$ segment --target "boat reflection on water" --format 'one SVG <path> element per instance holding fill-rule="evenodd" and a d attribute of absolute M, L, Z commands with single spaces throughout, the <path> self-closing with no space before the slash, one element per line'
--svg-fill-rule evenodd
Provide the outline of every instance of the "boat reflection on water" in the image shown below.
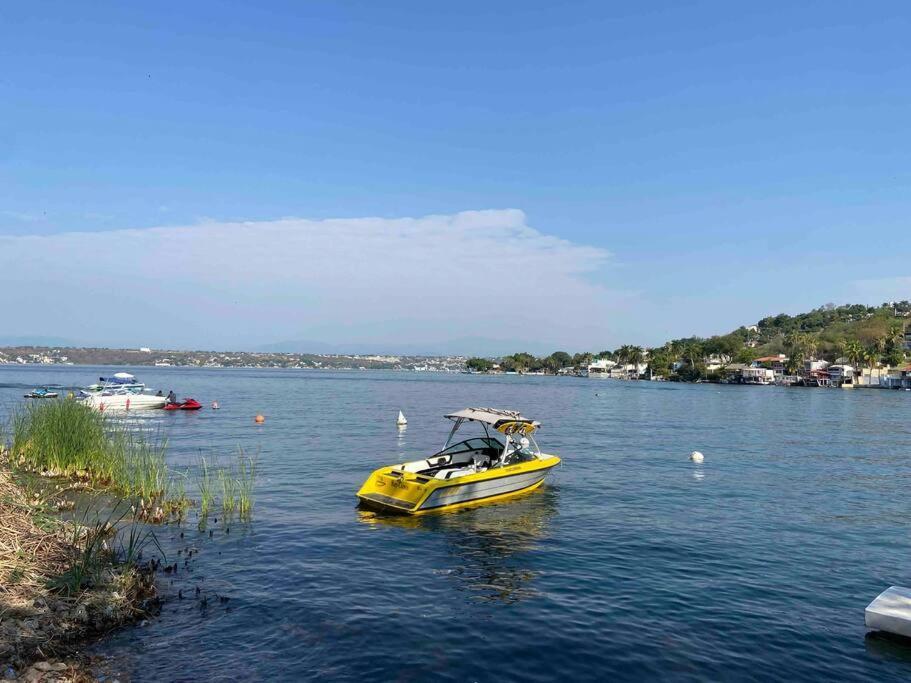
<path fill-rule="evenodd" d="M 868 654 L 876 658 L 884 660 L 907 663 L 911 662 L 911 639 L 883 632 L 874 631 L 865 633 L 865 648 Z"/>
<path fill-rule="evenodd" d="M 530 554 L 549 536 L 552 519 L 557 511 L 557 496 L 554 487 L 532 491 L 508 501 L 455 511 L 422 516 L 388 515 L 361 508 L 357 509 L 358 520 L 365 524 L 442 534 L 453 561 L 451 566 L 437 569 L 436 574 L 453 580 L 458 590 L 466 592 L 472 599 L 512 603 L 538 595 L 533 585 L 539 572 L 534 569 Z"/>

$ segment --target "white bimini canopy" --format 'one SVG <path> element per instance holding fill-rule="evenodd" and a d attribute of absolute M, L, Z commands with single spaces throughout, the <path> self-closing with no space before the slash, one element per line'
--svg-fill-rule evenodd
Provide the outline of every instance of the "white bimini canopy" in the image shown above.
<path fill-rule="evenodd" d="M 497 429 L 506 424 L 519 423 L 530 425 L 532 429 L 536 429 L 540 427 L 540 423 L 536 421 L 521 416 L 518 411 L 514 411 L 483 407 L 481 408 L 466 408 L 444 416 L 447 418 L 456 421 L 461 420 L 478 421 L 492 426 Z"/>

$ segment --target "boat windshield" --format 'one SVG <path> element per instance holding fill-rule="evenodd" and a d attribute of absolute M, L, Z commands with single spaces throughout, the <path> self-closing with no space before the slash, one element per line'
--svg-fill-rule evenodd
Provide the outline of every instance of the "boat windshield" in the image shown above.
<path fill-rule="evenodd" d="M 504 446 L 498 439 L 491 437 L 475 437 L 449 446 L 435 455 L 450 455 L 463 452 L 492 450 L 491 457 L 502 453 Z"/>

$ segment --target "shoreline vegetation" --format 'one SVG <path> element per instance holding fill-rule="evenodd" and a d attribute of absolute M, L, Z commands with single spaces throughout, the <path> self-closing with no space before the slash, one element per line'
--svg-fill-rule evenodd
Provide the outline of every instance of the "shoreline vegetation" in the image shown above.
<path fill-rule="evenodd" d="M 858 305 L 836 306 L 829 304 L 807 313 L 791 316 L 784 314 L 764 318 L 754 325 L 741 327 L 727 334 L 707 338 L 691 337 L 672 340 L 659 347 L 648 348 L 632 345 L 624 345 L 615 350 L 570 354 L 561 350 L 543 358 L 522 352 L 499 358 L 469 358 L 465 363 L 470 372 L 488 373 L 495 372 L 553 374 L 582 374 L 592 363 L 603 361 L 620 366 L 626 379 L 661 378 L 673 381 L 726 381 L 728 367 L 775 361 L 783 372 L 796 375 L 807 362 L 819 360 L 831 363 L 844 361 L 856 368 L 898 367 L 907 363 L 911 346 L 911 301 L 885 303 L 877 307 Z"/>
<path fill-rule="evenodd" d="M 82 645 L 116 628 L 156 614 L 162 602 L 156 587 L 157 571 L 173 572 L 155 536 L 154 525 L 173 524 L 182 528 L 196 502 L 186 495 L 190 472 L 170 470 L 166 460 L 167 442 L 131 430 L 126 422 L 98 412 L 74 400 L 65 399 L 25 405 L 13 411 L 6 426 L 0 427 L 0 677 L 29 680 L 92 680 L 89 663 L 79 652 Z M 221 485 L 221 517 L 251 521 L 257 462 L 239 449 L 235 464 L 203 461 L 205 476 Z M 209 510 L 219 501 L 213 489 L 197 513 L 199 532 L 204 539 Z"/>

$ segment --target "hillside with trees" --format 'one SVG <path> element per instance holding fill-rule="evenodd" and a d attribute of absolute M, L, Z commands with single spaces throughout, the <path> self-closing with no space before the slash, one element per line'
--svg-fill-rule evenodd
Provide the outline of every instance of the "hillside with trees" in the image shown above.
<path fill-rule="evenodd" d="M 570 354 L 562 350 L 541 358 L 525 352 L 518 353 L 495 360 L 474 358 L 468 360 L 469 369 L 482 372 L 497 368 L 502 371 L 558 373 L 562 370 L 585 368 L 595 359 L 609 359 L 624 365 L 638 368 L 645 364 L 648 374 L 689 381 L 717 376 L 726 365 L 750 363 L 759 358 L 783 354 L 788 357 L 788 369 L 793 372 L 809 358 L 834 362 L 842 358 L 856 367 L 900 366 L 909 360 L 905 334 L 911 320 L 911 301 L 885 303 L 877 307 L 854 304 L 839 306 L 828 304 L 809 312 L 796 315 L 781 314 L 764 318 L 754 325 L 741 327 L 729 333 L 705 338 L 696 336 L 668 341 L 660 347 L 648 348 L 626 344 L 613 351 Z"/>

